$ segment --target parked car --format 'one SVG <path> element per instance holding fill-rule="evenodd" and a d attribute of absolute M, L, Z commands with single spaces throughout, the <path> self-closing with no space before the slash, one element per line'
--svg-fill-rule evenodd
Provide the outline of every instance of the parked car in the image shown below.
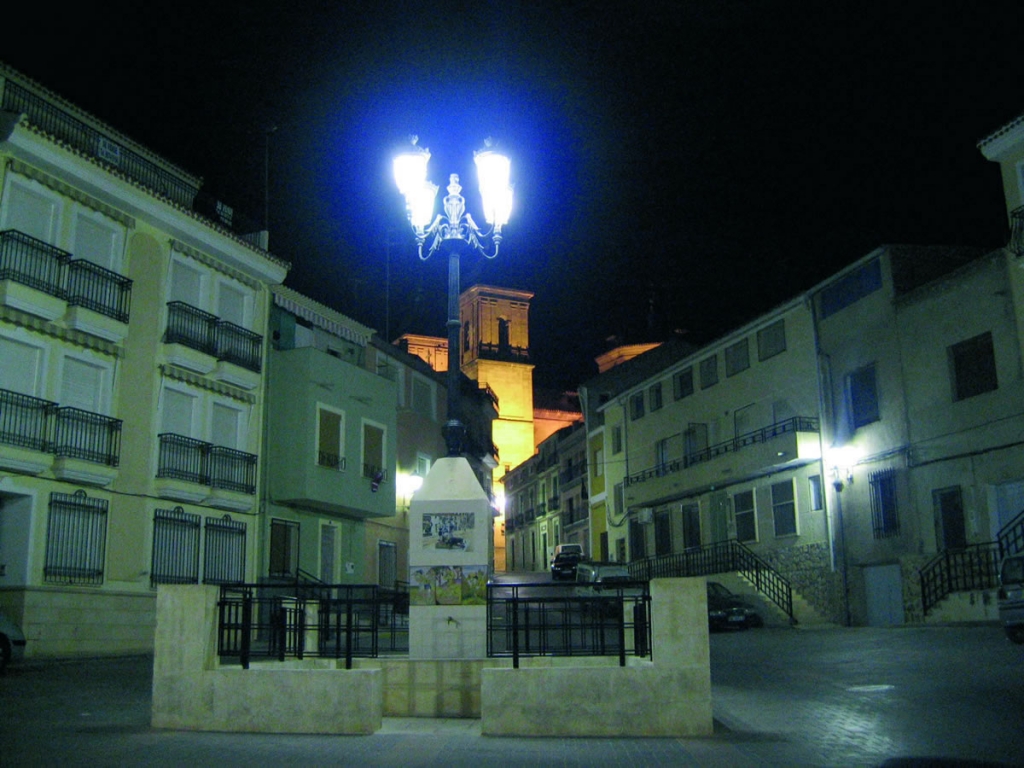
<path fill-rule="evenodd" d="M 718 582 L 707 581 L 707 595 L 709 626 L 711 630 L 730 629 L 743 629 L 763 626 L 764 622 L 756 607 Z"/>
<path fill-rule="evenodd" d="M 20 628 L 10 619 L 4 613 L 0 612 L 0 675 L 4 672 L 8 663 L 14 660 L 20 660 L 24 654 L 26 643 L 26 639 Z"/>
<path fill-rule="evenodd" d="M 585 562 L 578 563 L 576 574 L 576 596 L 584 598 L 600 598 L 595 601 L 591 600 L 584 603 L 584 610 L 592 609 L 595 603 L 600 606 L 601 613 L 605 615 L 617 615 L 621 606 L 620 597 L 633 601 L 645 594 L 646 585 L 632 577 L 625 566 L 617 563 Z"/>
<path fill-rule="evenodd" d="M 1024 645 L 1024 553 L 1005 558 L 1000 568 L 1000 588 L 998 593 L 1000 621 L 1008 638 L 1015 643 Z"/>
<path fill-rule="evenodd" d="M 565 552 L 559 552 L 555 554 L 550 564 L 552 580 L 567 579 L 576 579 L 577 567 L 581 559 L 581 553 L 573 551 L 567 551 Z"/>

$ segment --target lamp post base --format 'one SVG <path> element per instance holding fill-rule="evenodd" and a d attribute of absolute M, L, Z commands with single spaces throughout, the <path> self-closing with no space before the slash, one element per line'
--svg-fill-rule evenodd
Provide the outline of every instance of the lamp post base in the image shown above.
<path fill-rule="evenodd" d="M 454 419 L 449 421 L 442 427 L 442 431 L 446 445 L 448 457 L 456 457 L 462 455 L 463 445 L 465 440 L 466 430 L 461 421 Z"/>

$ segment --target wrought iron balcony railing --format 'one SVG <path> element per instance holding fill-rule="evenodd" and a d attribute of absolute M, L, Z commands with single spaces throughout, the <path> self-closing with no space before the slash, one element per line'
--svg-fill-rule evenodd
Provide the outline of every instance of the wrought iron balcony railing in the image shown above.
<path fill-rule="evenodd" d="M 73 407 L 62 407 L 52 402 L 6 390 L 0 390 L 0 443 L 53 454 L 59 457 L 73 458 L 116 467 L 119 463 L 121 420 Z"/>
<path fill-rule="evenodd" d="M 143 157 L 76 118 L 67 111 L 7 79 L 3 89 L 2 110 L 26 115 L 31 123 L 57 139 L 117 169 L 157 193 L 165 196 L 181 206 L 191 209 L 198 188 L 173 175 L 155 163 Z"/>
<path fill-rule="evenodd" d="M 689 454 L 684 457 L 664 462 L 626 477 L 625 483 L 627 487 L 633 484 L 680 471 L 686 468 L 756 444 L 768 442 L 784 434 L 799 432 L 819 432 L 819 419 L 812 417 L 794 417 L 785 421 L 771 425 Z"/>
<path fill-rule="evenodd" d="M 51 440 L 53 415 L 58 407 L 57 403 L 52 402 L 6 390 L 0 390 L 0 443 L 43 452 L 49 451 Z"/>
<path fill-rule="evenodd" d="M 81 306 L 124 323 L 128 323 L 130 305 L 132 281 L 118 274 L 83 259 L 73 259 L 68 263 L 67 299 L 68 305 Z"/>
<path fill-rule="evenodd" d="M 221 446 L 217 446 L 185 436 L 169 433 L 159 434 L 159 453 L 157 477 L 175 479 L 254 495 L 256 488 L 257 456 Z"/>
<path fill-rule="evenodd" d="M 168 302 L 168 320 L 164 338 L 165 343 L 178 343 L 190 348 L 258 373 L 261 371 L 262 346 L 262 336 L 229 322 L 221 320 L 216 316 L 180 301 Z"/>
<path fill-rule="evenodd" d="M 81 306 L 124 323 L 128 323 L 132 281 L 85 259 L 74 259 L 71 254 L 16 230 L 0 231 L 0 280 L 9 279 L 66 301 L 70 306 Z"/>
<path fill-rule="evenodd" d="M 16 230 L 6 230 L 0 233 L 0 280 L 8 279 L 62 299 L 66 296 L 67 266 L 71 257 L 69 253 L 28 235 Z"/>

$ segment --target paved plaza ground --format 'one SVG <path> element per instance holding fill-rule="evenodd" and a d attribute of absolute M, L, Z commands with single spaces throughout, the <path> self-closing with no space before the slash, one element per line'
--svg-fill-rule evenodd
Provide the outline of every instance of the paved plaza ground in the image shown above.
<path fill-rule="evenodd" d="M 730 766 L 793 765 L 848 766 L 1024 765 L 1024 647 L 1007 642 L 998 626 L 815 630 L 766 629 L 711 637 L 715 734 L 697 739 L 596 739 L 500 738 L 481 736 L 478 720 L 385 719 L 383 730 L 371 736 L 322 736 L 198 733 L 156 730 L 149 726 L 151 657 L 54 662 L 26 661 L 0 679 L 0 766 L 208 766 L 455 766 Z"/>

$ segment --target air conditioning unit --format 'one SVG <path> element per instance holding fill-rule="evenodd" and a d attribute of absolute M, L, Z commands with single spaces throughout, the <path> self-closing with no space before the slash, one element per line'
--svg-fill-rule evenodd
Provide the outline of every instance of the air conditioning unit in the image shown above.
<path fill-rule="evenodd" d="M 652 508 L 646 507 L 638 509 L 635 519 L 642 524 L 650 524 L 653 520 L 653 512 Z"/>

